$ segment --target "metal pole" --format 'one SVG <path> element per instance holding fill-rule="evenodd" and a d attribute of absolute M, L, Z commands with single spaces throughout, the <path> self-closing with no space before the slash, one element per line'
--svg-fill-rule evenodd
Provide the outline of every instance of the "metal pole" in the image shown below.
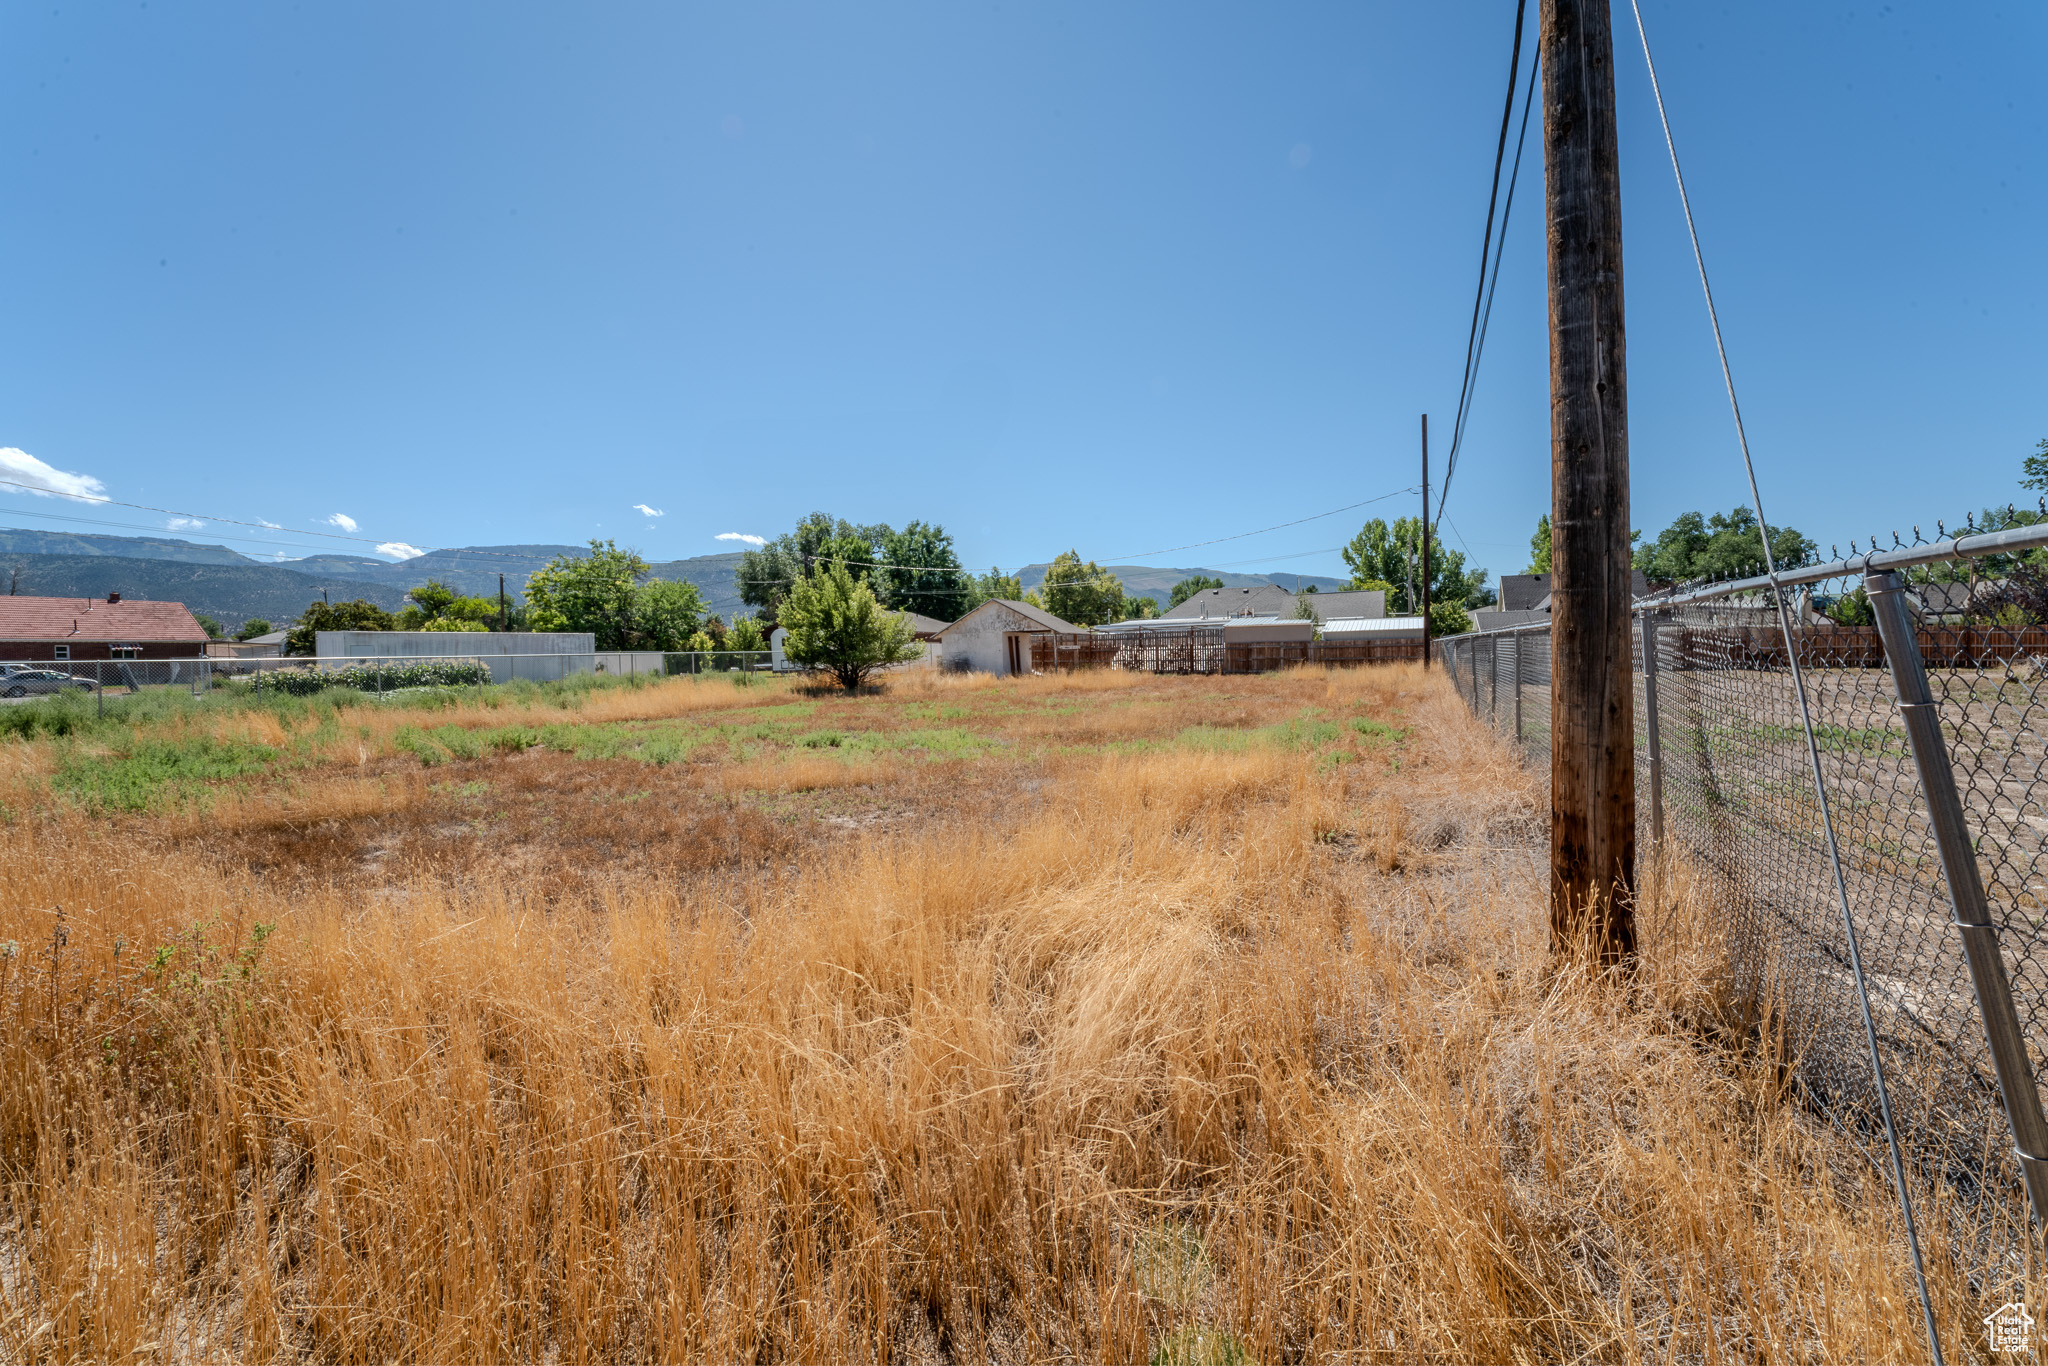
<path fill-rule="evenodd" d="M 1518 633 L 1512 637 L 1514 666 L 1514 716 L 1515 738 L 1519 745 L 1523 739 L 1523 705 L 1522 701 L 1523 687 L 1522 657 L 1521 643 L 1524 637 Z"/>
<path fill-rule="evenodd" d="M 1937 706 L 1930 693 L 1915 633 L 1897 574 L 1880 572 L 1867 575 L 1863 583 L 1873 606 L 1940 857 L 1956 926 L 1961 935 L 1988 1044 L 2037 1227 L 2048 1227 L 2048 1126 L 2028 1057 L 1965 816 L 1957 790 Z"/>
<path fill-rule="evenodd" d="M 1431 630 L 1430 623 L 1430 577 L 1429 570 L 1430 522 L 1427 417 L 1426 413 L 1421 416 L 1422 516 L 1421 536 L 1422 578 L 1421 596 L 1422 602 L 1423 640 L 1422 653 L 1424 670 L 1429 668 Z"/>
<path fill-rule="evenodd" d="M 1661 844 L 1663 837 L 1665 809 L 1663 790 L 1664 779 L 1659 728 L 1657 629 L 1653 614 L 1646 612 L 1642 615 L 1641 626 L 1645 685 L 1646 733 L 1650 764 L 1651 810 L 1651 831 L 1653 843 Z"/>

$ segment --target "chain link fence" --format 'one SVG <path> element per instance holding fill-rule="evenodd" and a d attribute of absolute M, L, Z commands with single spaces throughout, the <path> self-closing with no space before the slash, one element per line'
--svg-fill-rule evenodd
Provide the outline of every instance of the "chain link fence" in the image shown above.
<path fill-rule="evenodd" d="M 1728 934 L 1739 997 L 1784 1041 L 1798 1087 L 1816 1109 L 1883 1162 L 1881 1112 L 1808 744 L 1778 612 L 1783 603 L 1801 671 L 1896 1127 L 1928 1221 L 1988 1287 L 2018 1281 L 2040 1248 L 2024 1231 L 2027 1192 L 2038 1214 L 2048 1207 L 2048 1143 L 2036 1083 L 2048 1056 L 2048 628 L 2048 524 L 1867 553 L 1844 561 L 1638 600 L 1634 647 L 1637 798 L 1643 848 L 1686 869 Z M 1515 741 L 1542 772 L 1550 766 L 1548 624 L 1442 640 L 1445 673 L 1478 716 Z"/>
<path fill-rule="evenodd" d="M 657 677 L 758 672 L 773 667 L 770 650 L 694 652 L 599 651 L 576 654 L 310 656 L 21 661 L 0 665 L 0 705 L 88 705 L 101 715 L 115 709 L 252 691 L 304 695 L 340 688 L 380 696 L 428 687 L 557 682 L 576 677 Z"/>

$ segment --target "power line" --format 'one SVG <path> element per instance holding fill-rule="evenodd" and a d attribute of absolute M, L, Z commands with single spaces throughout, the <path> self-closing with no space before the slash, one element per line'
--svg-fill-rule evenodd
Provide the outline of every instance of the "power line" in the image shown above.
<path fill-rule="evenodd" d="M 1460 395 L 1442 489 L 1438 502 L 1438 518 L 1442 515 L 1455 474 L 1472 403 L 1506 243 L 1508 224 L 1523 155 L 1540 62 L 1532 60 L 1513 162 L 1504 203 L 1499 201 L 1500 181 L 1508 130 L 1512 121 L 1515 92 L 1520 79 L 1519 53 L 1523 34 L 1525 0 L 1518 0 L 1512 56 L 1481 256 L 1481 264 Z M 1497 237 L 1493 230 L 1496 202 L 1500 203 L 1500 228 Z"/>
<path fill-rule="evenodd" d="M 1706 304 L 1757 521 L 1764 558 L 1798 705 L 1841 917 L 1887 1143 L 1894 1186 L 1901 1203 L 1906 1236 L 1932 1357 L 1937 1366 L 1944 1360 L 1924 1268 L 1911 1191 L 1908 1186 L 1854 920 L 1844 874 L 1842 857 L 1823 773 L 1805 679 L 1786 603 L 1787 594 L 1777 585 L 1777 569 L 1759 485 L 1696 226 L 1639 3 L 1631 2 Z"/>
<path fill-rule="evenodd" d="M 1257 530 L 1190 544 L 1140 552 L 1133 552 L 1103 557 L 1112 560 L 1127 560 L 1197 548 L 1245 538 L 1339 514 L 1392 498 L 1414 493 L 1419 490 L 1415 485 L 1336 509 Z"/>

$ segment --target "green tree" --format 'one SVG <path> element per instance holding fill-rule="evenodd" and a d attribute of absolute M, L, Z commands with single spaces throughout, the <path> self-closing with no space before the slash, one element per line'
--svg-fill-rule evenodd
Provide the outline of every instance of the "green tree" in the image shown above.
<path fill-rule="evenodd" d="M 1319 623 L 1323 620 L 1317 610 L 1313 595 L 1313 590 L 1296 594 L 1292 618 L 1296 620 L 1305 620 Z"/>
<path fill-rule="evenodd" d="M 588 555 L 557 556 L 528 578 L 525 593 L 531 630 L 592 632 L 598 650 L 630 649 L 634 639 L 639 586 L 651 570 L 647 562 L 635 552 L 619 550 L 612 541 L 592 539 Z"/>
<path fill-rule="evenodd" d="M 1525 574 L 1547 574 L 1551 572 L 1552 540 L 1550 517 L 1546 512 L 1540 516 L 1536 531 L 1531 538 L 1531 560 Z"/>
<path fill-rule="evenodd" d="M 1025 598 L 1020 579 L 1014 575 L 1005 575 L 998 567 L 992 567 L 987 574 L 974 577 L 972 581 L 972 595 L 967 610 L 972 610 L 986 602 L 996 600 L 1018 601 Z"/>
<path fill-rule="evenodd" d="M 1225 587 L 1220 579 L 1199 575 L 1195 575 L 1175 583 L 1170 592 L 1169 609 L 1180 605 L 1201 592 Z"/>
<path fill-rule="evenodd" d="M 206 633 L 209 638 L 214 640 L 225 639 L 223 629 L 219 621 L 208 615 L 195 613 L 194 618 L 196 622 Z"/>
<path fill-rule="evenodd" d="M 808 671 L 830 673 L 849 692 L 856 691 L 869 675 L 882 667 L 915 659 L 923 652 L 906 617 L 883 608 L 866 582 L 856 579 L 843 564 L 828 564 L 793 585 L 781 608 L 780 623 L 788 632 L 783 645 L 785 658 Z"/>
<path fill-rule="evenodd" d="M 824 512 L 814 512 L 799 522 L 796 528 L 762 547 L 744 552 L 734 570 L 742 602 L 755 608 L 765 624 L 775 625 L 779 606 L 797 581 L 810 575 L 822 562 L 842 561 L 856 577 L 866 578 L 881 557 L 878 547 L 895 533 L 885 524 L 861 526 Z"/>
<path fill-rule="evenodd" d="M 1148 595 L 1140 595 L 1123 599 L 1118 620 L 1143 620 L 1156 619 L 1162 615 L 1162 611 L 1156 599 Z"/>
<path fill-rule="evenodd" d="M 737 617 L 727 633 L 726 644 L 729 649 L 736 651 L 759 651 L 768 649 L 766 638 L 757 620 L 749 617 Z"/>
<path fill-rule="evenodd" d="M 396 629 L 396 621 L 391 613 L 369 601 L 358 599 L 340 603 L 312 602 L 287 635 L 284 653 L 297 656 L 312 656 L 316 651 L 318 633 L 324 631 L 387 631 Z"/>
<path fill-rule="evenodd" d="M 2035 490 L 2048 490 L 2048 437 L 2037 443 L 2036 453 L 2023 458 L 2023 477 L 2020 482 L 2022 487 Z"/>
<path fill-rule="evenodd" d="M 1390 613 L 1411 614 L 1419 610 L 1421 598 L 1421 520 L 1413 517 L 1399 519 L 1391 525 L 1380 519 L 1369 520 L 1341 553 L 1352 574 L 1346 590 L 1384 589 Z M 1431 535 L 1429 550 L 1430 595 L 1433 603 L 1442 602 L 1464 607 L 1489 605 L 1497 596 L 1488 584 L 1488 573 L 1482 568 L 1466 570 L 1464 553 L 1444 545 L 1439 536 Z"/>
<path fill-rule="evenodd" d="M 397 614 L 397 630 L 486 630 L 499 613 L 496 602 L 488 598 L 463 596 L 439 580 L 431 580 L 408 591 L 408 605 Z"/>
<path fill-rule="evenodd" d="M 1727 513 L 1703 517 L 1697 512 L 1682 513 L 1654 541 L 1637 547 L 1633 559 L 1633 566 L 1654 582 L 1678 582 L 1709 576 L 1745 575 L 1761 571 L 1763 561 L 1762 540 L 1753 509 L 1739 506 Z M 1814 542 L 1795 529 L 1783 525 L 1772 530 L 1772 551 L 1779 567 L 1794 567 L 1812 562 L 1817 550 Z"/>
<path fill-rule="evenodd" d="M 666 651 L 681 650 L 699 627 L 706 605 L 698 586 L 686 581 L 653 579 L 640 585 L 636 591 L 634 605 L 634 640 L 637 648 Z"/>
<path fill-rule="evenodd" d="M 401 629 L 416 629 L 428 632 L 446 632 L 485 633 L 489 629 L 483 622 L 454 617 L 435 617 L 416 627 L 406 627 L 401 620 Z"/>
<path fill-rule="evenodd" d="M 1093 626 L 1117 620 L 1124 600 L 1123 585 L 1119 579 L 1093 562 L 1082 562 L 1074 550 L 1060 554 L 1049 566 L 1039 592 L 1048 613 L 1078 625 Z"/>
<path fill-rule="evenodd" d="M 968 611 L 973 592 L 970 576 L 962 570 L 950 536 L 941 526 L 913 520 L 898 533 L 885 530 L 878 549 L 883 566 L 870 577 L 880 602 L 893 610 L 908 610 L 950 623 Z"/>
<path fill-rule="evenodd" d="M 1466 633 L 1473 629 L 1473 620 L 1463 605 L 1452 601 L 1436 601 L 1431 602 L 1430 621 L 1431 636 L 1435 638 Z"/>
<path fill-rule="evenodd" d="M 257 617 L 246 620 L 233 636 L 235 640 L 244 642 L 269 633 L 274 629 L 268 620 Z"/>

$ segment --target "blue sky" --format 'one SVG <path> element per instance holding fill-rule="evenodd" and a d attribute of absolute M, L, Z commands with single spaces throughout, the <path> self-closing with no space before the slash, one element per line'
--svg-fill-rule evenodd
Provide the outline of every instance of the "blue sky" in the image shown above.
<path fill-rule="evenodd" d="M 277 523 L 304 547 L 340 513 L 371 543 L 446 545 L 618 538 L 662 559 L 734 548 L 720 533 L 774 535 L 816 507 L 860 520 L 942 521 L 975 567 L 1040 560 L 1071 546 L 1096 559 L 1208 540 L 1354 503 L 1414 483 L 1417 413 L 1431 412 L 1440 466 L 1458 386 L 1512 14 L 1512 5 L 932 4 L 129 4 L 11 6 L 0 22 L 0 443 L 134 503 Z M 2048 432 L 2046 16 L 2035 5 L 1674 5 L 1646 6 L 1772 514 L 1829 545 L 2015 497 L 2017 463 Z M 1743 500 L 1739 463 L 1631 19 L 1617 10 L 1636 526 Z M 1494 572 L 1518 570 L 1549 487 L 1539 147 L 1534 136 L 1448 533 Z M 1362 512 L 1154 560 L 1331 574 Z M 0 491 L 0 524 L 60 527 L 23 511 L 167 522 Z"/>

